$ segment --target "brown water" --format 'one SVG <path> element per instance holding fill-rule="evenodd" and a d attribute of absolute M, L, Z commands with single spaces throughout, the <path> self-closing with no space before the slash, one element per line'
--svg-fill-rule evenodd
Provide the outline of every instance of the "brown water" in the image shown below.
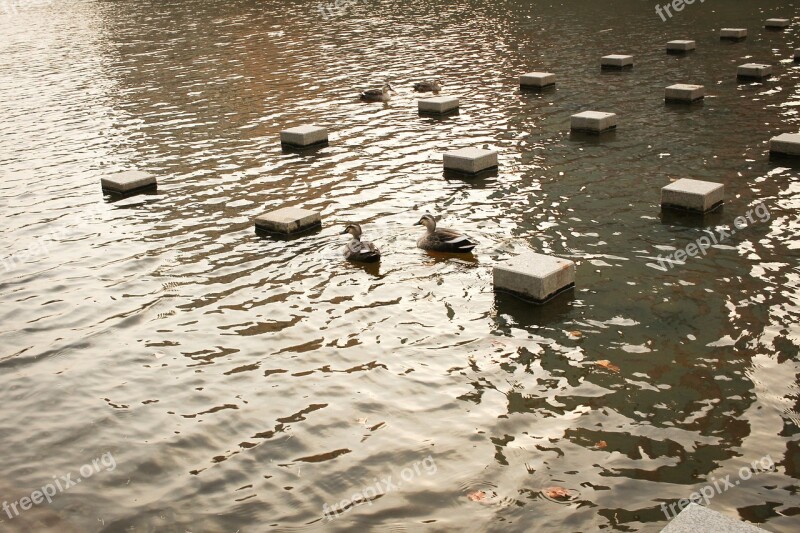
<path fill-rule="evenodd" d="M 740 484 L 712 498 L 711 508 L 778 532 L 800 529 L 800 367 L 799 170 L 767 159 L 766 142 L 772 135 L 800 130 L 800 68 L 787 59 L 800 43 L 800 22 L 780 34 L 759 29 L 765 17 L 798 15 L 796 5 L 777 1 L 695 2 L 665 24 L 654 12 L 655 2 L 355 2 L 325 21 L 313 3 L 281 1 L 55 1 L 24 4 L 0 17 L 0 197 L 2 209 L 0 400 L 1 499 L 11 503 L 102 456 L 93 476 L 14 518 L 1 514 L 7 531 L 240 531 L 348 529 L 409 530 L 659 531 L 668 521 L 660 508 L 729 475 Z M 492 294 L 491 265 L 527 248 L 570 258 L 578 263 L 575 293 L 540 309 Z M 660 215 L 659 188 L 678 176 L 724 182 L 728 198 L 723 211 L 703 220 Z M 475 261 L 431 258 L 415 248 L 417 216 L 428 209 L 481 242 Z M 258 238 L 251 227 L 254 216 L 283 205 L 299 205 L 323 212 L 322 232 L 287 242 Z M 772 216 L 666 273 L 657 268 L 657 257 L 683 247 L 762 203 Z M 490 146 L 500 151 L 500 174 L 476 181 L 444 180 L 440 153 L 465 146 Z M 445 94 L 461 96 L 461 114 L 442 120 L 418 117 L 411 83 L 434 75 L 445 79 Z M 101 195 L 99 179 L 127 167 L 148 170 L 160 177 L 160 193 L 113 202 Z M 378 271 L 357 268 L 340 260 L 342 223 L 356 220 L 385 253 Z M 278 131 L 305 122 L 331 127 L 331 146 L 305 157 L 280 152 Z M 569 136 L 569 115 L 587 109 L 617 112 L 617 133 L 598 140 Z M 703 106 L 664 107 L 663 87 L 676 82 L 704 83 L 709 94 Z M 539 68 L 559 74 L 557 92 L 520 94 L 517 75 Z M 775 63 L 776 75 L 764 84 L 736 84 L 735 66 L 750 61 Z M 387 105 L 359 103 L 355 95 L 388 79 L 401 94 Z M 600 73 L 600 55 L 631 52 L 638 62 L 631 72 Z M 362 491 L 371 500 L 328 522 L 322 511 Z M 685 58 L 664 54 L 666 40 L 696 38 L 698 50 Z M 748 41 L 719 43 L 717 30 L 727 26 L 750 28 Z M 740 481 L 739 469 L 768 455 L 775 468 Z M 571 501 L 552 501 L 541 492 L 552 485 L 569 489 Z"/>

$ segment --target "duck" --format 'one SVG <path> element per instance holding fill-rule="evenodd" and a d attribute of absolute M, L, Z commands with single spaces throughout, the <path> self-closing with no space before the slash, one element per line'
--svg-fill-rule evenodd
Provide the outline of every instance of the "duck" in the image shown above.
<path fill-rule="evenodd" d="M 437 228 L 437 224 L 435 218 L 429 214 L 425 214 L 421 218 L 415 225 L 422 225 L 426 227 L 427 231 L 417 242 L 417 247 L 427 251 L 460 254 L 469 254 L 476 247 L 478 243 L 469 237 L 450 229 L 444 228 Z"/>
<path fill-rule="evenodd" d="M 373 243 L 365 241 L 361 241 L 362 230 L 359 224 L 352 223 L 347 225 L 341 234 L 350 234 L 352 237 L 351 241 L 344 247 L 343 254 L 345 258 L 350 261 L 364 263 L 374 263 L 380 261 L 381 255 L 380 251 Z"/>
<path fill-rule="evenodd" d="M 436 80 L 419 82 L 414 84 L 414 90 L 418 92 L 438 92 L 441 90 L 442 86 L 441 80 L 438 79 Z"/>
<path fill-rule="evenodd" d="M 396 92 L 388 82 L 380 89 L 371 89 L 363 91 L 360 95 L 361 100 L 373 102 L 386 102 L 390 100 L 392 92 Z"/>

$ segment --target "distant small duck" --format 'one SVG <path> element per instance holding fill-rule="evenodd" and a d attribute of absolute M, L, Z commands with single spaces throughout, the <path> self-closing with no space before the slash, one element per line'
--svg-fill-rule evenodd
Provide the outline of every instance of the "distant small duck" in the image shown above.
<path fill-rule="evenodd" d="M 396 93 L 390 83 L 386 83 L 382 89 L 370 89 L 362 92 L 360 96 L 361 100 L 373 102 L 386 102 L 390 100 L 392 91 Z"/>
<path fill-rule="evenodd" d="M 418 92 L 439 92 L 442 87 L 441 81 L 437 79 L 437 80 L 419 82 L 414 84 L 414 90 Z"/>
<path fill-rule="evenodd" d="M 371 242 L 361 242 L 362 230 L 359 224 L 349 224 L 341 234 L 349 234 L 354 238 L 344 247 L 343 254 L 346 259 L 350 261 L 365 263 L 374 263 L 380 261 L 381 254 L 378 248 Z"/>
<path fill-rule="evenodd" d="M 417 241 L 417 246 L 422 249 L 428 251 L 463 254 L 471 253 L 473 249 L 477 246 L 477 242 L 466 236 L 450 229 L 442 228 L 437 229 L 436 220 L 429 214 L 425 214 L 416 225 L 424 225 L 427 229 L 427 233 Z"/>

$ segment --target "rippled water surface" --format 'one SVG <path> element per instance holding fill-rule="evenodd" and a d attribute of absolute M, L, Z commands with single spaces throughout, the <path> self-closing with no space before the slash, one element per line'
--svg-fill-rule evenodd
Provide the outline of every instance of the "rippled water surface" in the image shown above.
<path fill-rule="evenodd" d="M 465 2 L 356 0 L 325 19 L 315 3 L 280 1 L 52 1 L 0 3 L 0 203 L 3 212 L 0 299 L 1 500 L 15 502 L 68 473 L 82 481 L 18 516 L 3 511 L 0 529 L 11 531 L 202 531 L 335 530 L 658 531 L 668 523 L 661 504 L 671 504 L 728 475 L 739 483 L 711 500 L 711 508 L 779 533 L 800 530 L 800 405 L 798 347 L 800 343 L 800 167 L 767 158 L 768 138 L 800 129 L 800 68 L 790 60 L 800 33 L 797 5 L 773 0 L 694 3 L 663 23 L 649 2 Z M 527 249 L 568 257 L 577 263 L 577 289 L 542 308 L 492 293 L 491 265 Z M 659 188 L 681 176 L 725 183 L 724 210 L 703 218 L 661 215 Z M 428 210 L 480 241 L 474 260 L 432 257 L 415 248 L 418 215 Z M 253 232 L 253 217 L 288 204 L 321 211 L 324 229 L 289 242 L 260 238 Z M 500 153 L 500 173 L 475 180 L 446 179 L 441 172 L 441 152 L 466 146 L 491 147 Z M 721 229 L 761 203 L 770 213 L 698 257 L 663 272 L 656 259 Z M 461 97 L 461 114 L 440 120 L 418 116 L 412 82 L 439 76 L 446 82 L 443 94 Z M 160 191 L 113 202 L 100 191 L 100 177 L 131 167 L 157 174 Z M 359 268 L 340 259 L 343 223 L 358 221 L 385 253 L 379 268 Z M 278 131 L 307 122 L 331 128 L 331 146 L 306 155 L 281 152 Z M 591 109 L 618 113 L 618 132 L 598 139 L 569 135 L 569 115 Z M 662 88 L 677 82 L 704 84 L 709 97 L 698 107 L 665 107 Z M 556 92 L 520 93 L 517 76 L 533 69 L 558 73 Z M 764 83 L 736 84 L 736 65 L 753 61 L 776 64 L 775 75 Z M 356 94 L 389 80 L 400 94 L 386 105 L 360 103 Z M 633 53 L 637 66 L 629 72 L 600 72 L 599 57 L 611 53 Z M 685 57 L 664 54 L 666 40 L 695 38 L 698 51 Z M 747 26 L 751 37 L 740 43 L 719 42 L 718 29 Z M 787 32 L 765 32 L 760 26 L 770 16 L 796 17 Z M 775 467 L 740 479 L 740 469 L 769 456 Z M 350 509 L 333 521 L 322 514 L 346 499 Z M 569 490 L 569 499 L 547 497 L 550 486 Z M 353 506 L 357 493 L 371 501 Z"/>

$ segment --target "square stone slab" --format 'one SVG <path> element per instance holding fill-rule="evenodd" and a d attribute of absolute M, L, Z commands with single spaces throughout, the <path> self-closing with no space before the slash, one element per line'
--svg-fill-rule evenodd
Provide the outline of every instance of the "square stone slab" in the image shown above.
<path fill-rule="evenodd" d="M 739 66 L 737 70 L 737 77 L 741 78 L 756 79 L 762 79 L 771 76 L 773 72 L 773 66 L 765 64 L 748 63 Z"/>
<path fill-rule="evenodd" d="M 542 72 L 532 72 L 520 76 L 520 86 L 523 88 L 532 88 L 539 89 L 555 85 L 556 81 L 556 76 L 554 73 Z"/>
<path fill-rule="evenodd" d="M 794 52 L 794 60 L 797 61 L 795 62 L 800 61 L 800 48 L 796 48 Z"/>
<path fill-rule="evenodd" d="M 667 52 L 685 52 L 695 50 L 696 46 L 696 42 L 693 40 L 674 40 L 667 43 Z"/>
<path fill-rule="evenodd" d="M 616 114 L 612 113 L 592 111 L 585 111 L 571 116 L 571 129 L 577 131 L 585 131 L 595 133 L 599 133 L 616 128 L 617 124 L 617 118 Z"/>
<path fill-rule="evenodd" d="M 792 134 L 786 133 L 772 138 L 769 143 L 770 153 L 800 157 L 800 134 Z"/>
<path fill-rule="evenodd" d="M 155 176 L 143 171 L 132 170 L 119 173 L 112 176 L 101 179 L 101 188 L 106 191 L 119 194 L 125 194 L 157 188 L 157 181 Z"/>
<path fill-rule="evenodd" d="M 724 188 L 723 184 L 683 178 L 676 181 L 662 188 L 661 193 L 661 208 L 671 208 L 703 213 L 714 210 L 722 204 L 724 199 Z"/>
<path fill-rule="evenodd" d="M 321 226 L 321 217 L 318 212 L 294 207 L 286 207 L 258 216 L 255 220 L 256 229 L 270 233 L 285 235 L 289 235 L 312 229 Z"/>
<path fill-rule="evenodd" d="M 722 28 L 720 31 L 720 39 L 738 40 L 745 39 L 748 34 L 748 30 L 744 28 Z"/>
<path fill-rule="evenodd" d="M 281 131 L 280 135 L 282 144 L 294 147 L 307 147 L 324 144 L 328 142 L 328 133 L 326 128 L 310 125 L 305 125 Z"/>
<path fill-rule="evenodd" d="M 633 56 L 629 55 L 610 55 L 604 56 L 601 60 L 601 66 L 604 68 L 612 68 L 619 69 L 633 67 L 634 62 L 633 60 Z"/>
<path fill-rule="evenodd" d="M 665 100 L 668 102 L 674 102 L 691 103 L 703 99 L 705 95 L 705 91 L 704 86 L 700 85 L 676 84 L 665 88 Z"/>
<path fill-rule="evenodd" d="M 700 533 L 704 532 L 723 533 L 766 533 L 766 531 L 752 524 L 740 521 L 695 503 L 689 503 L 660 533 Z"/>
<path fill-rule="evenodd" d="M 790 19 L 772 18 L 765 21 L 765 27 L 772 29 L 783 29 L 789 27 L 790 23 Z"/>
<path fill-rule="evenodd" d="M 457 110 L 459 107 L 459 100 L 457 97 L 445 96 L 437 97 L 422 99 L 418 100 L 418 109 L 420 113 L 443 114 Z"/>
<path fill-rule="evenodd" d="M 444 154 L 443 159 L 444 169 L 470 175 L 474 175 L 487 170 L 493 169 L 498 167 L 498 156 L 496 151 L 475 148 L 465 148 L 449 152 Z"/>
<path fill-rule="evenodd" d="M 575 284 L 575 265 L 571 260 L 531 252 L 527 252 L 503 263 L 495 265 L 493 269 L 494 291 L 510 293 L 522 299 L 538 303 L 543 303 Z"/>

